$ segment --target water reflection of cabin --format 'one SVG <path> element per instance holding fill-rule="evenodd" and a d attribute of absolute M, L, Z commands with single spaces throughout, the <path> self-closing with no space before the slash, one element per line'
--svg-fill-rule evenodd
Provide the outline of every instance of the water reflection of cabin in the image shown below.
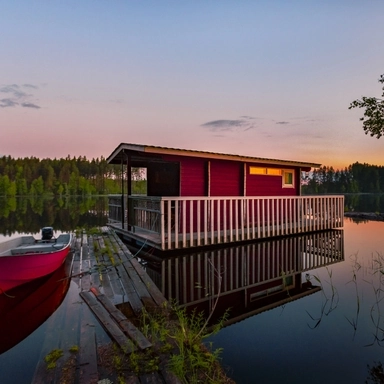
<path fill-rule="evenodd" d="M 332 230 L 253 242 L 249 244 L 203 251 L 175 257 L 168 257 L 157 260 L 151 258 L 146 265 L 146 272 L 157 285 L 167 300 L 175 300 L 179 306 L 190 311 L 212 313 L 214 304 L 216 309 L 213 315 L 213 322 L 217 321 L 226 310 L 230 308 L 229 316 L 226 325 L 317 292 L 321 289 L 320 282 L 312 276 L 316 274 L 315 269 L 326 267 L 344 261 L 344 232 L 340 230 Z"/>
<path fill-rule="evenodd" d="M 122 184 L 122 194 L 109 196 L 109 224 L 126 240 L 139 245 L 144 242 L 149 247 L 164 251 L 254 240 L 258 239 L 339 228 L 343 226 L 343 215 L 344 207 L 343 196 L 301 196 L 301 172 L 321 166 L 319 164 L 271 159 L 143 145 L 121 143 L 107 159 L 108 163 L 121 165 L 123 174 L 129 175 Z M 132 195 L 131 168 L 146 168 L 147 190 L 146 195 Z"/>

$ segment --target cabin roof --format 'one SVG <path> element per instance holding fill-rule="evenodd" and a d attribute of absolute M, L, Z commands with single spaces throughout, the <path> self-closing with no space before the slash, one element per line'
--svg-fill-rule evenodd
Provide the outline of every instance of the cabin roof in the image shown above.
<path fill-rule="evenodd" d="M 212 152 L 163 147 L 159 146 L 145 145 L 125 143 L 121 143 L 107 158 L 107 162 L 111 164 L 119 164 L 126 161 L 128 155 L 131 157 L 132 165 L 137 167 L 144 166 L 146 161 L 147 163 L 150 157 L 156 162 L 156 156 L 165 155 L 184 156 L 208 159 L 213 159 L 237 161 L 253 163 L 292 166 L 306 168 L 319 168 L 322 164 L 315 163 L 284 160 L 255 157 L 232 154 L 227 154 Z"/>

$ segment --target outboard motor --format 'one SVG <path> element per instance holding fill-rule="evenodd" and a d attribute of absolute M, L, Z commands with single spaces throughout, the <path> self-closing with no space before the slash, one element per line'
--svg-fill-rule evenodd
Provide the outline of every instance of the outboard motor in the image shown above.
<path fill-rule="evenodd" d="M 53 228 L 51 227 L 45 227 L 43 228 L 42 229 L 42 240 L 51 240 L 53 236 Z"/>

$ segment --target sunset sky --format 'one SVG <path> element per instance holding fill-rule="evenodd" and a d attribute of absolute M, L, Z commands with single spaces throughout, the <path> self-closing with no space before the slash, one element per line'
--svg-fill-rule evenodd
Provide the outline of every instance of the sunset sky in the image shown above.
<path fill-rule="evenodd" d="M 349 103 L 363 95 L 380 97 L 382 93 L 378 78 L 384 71 L 384 0 L 323 0 L 213 1 L 209 0 L 171 1 L 88 0 L 66 1 L 14 1 L 0 0 L 0 155 L 19 157 L 59 158 L 68 156 L 106 157 L 122 142 L 218 152 L 290 160 L 307 161 L 340 168 L 357 161 L 384 166 L 384 138 L 378 139 L 365 135 L 360 120 L 363 110 L 348 110 Z"/>

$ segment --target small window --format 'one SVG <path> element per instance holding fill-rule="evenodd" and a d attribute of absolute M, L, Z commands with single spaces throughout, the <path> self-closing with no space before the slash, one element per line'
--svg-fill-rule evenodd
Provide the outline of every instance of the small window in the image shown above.
<path fill-rule="evenodd" d="M 282 174 L 282 170 L 281 169 L 273 168 L 267 168 L 267 174 L 269 175 L 273 175 L 280 176 Z"/>
<path fill-rule="evenodd" d="M 292 170 L 284 170 L 283 173 L 283 187 L 293 188 L 294 186 L 294 171 Z"/>
<path fill-rule="evenodd" d="M 267 174 L 267 170 L 266 168 L 258 167 L 252 167 L 252 165 L 249 169 L 250 174 L 257 175 L 263 175 Z"/>

